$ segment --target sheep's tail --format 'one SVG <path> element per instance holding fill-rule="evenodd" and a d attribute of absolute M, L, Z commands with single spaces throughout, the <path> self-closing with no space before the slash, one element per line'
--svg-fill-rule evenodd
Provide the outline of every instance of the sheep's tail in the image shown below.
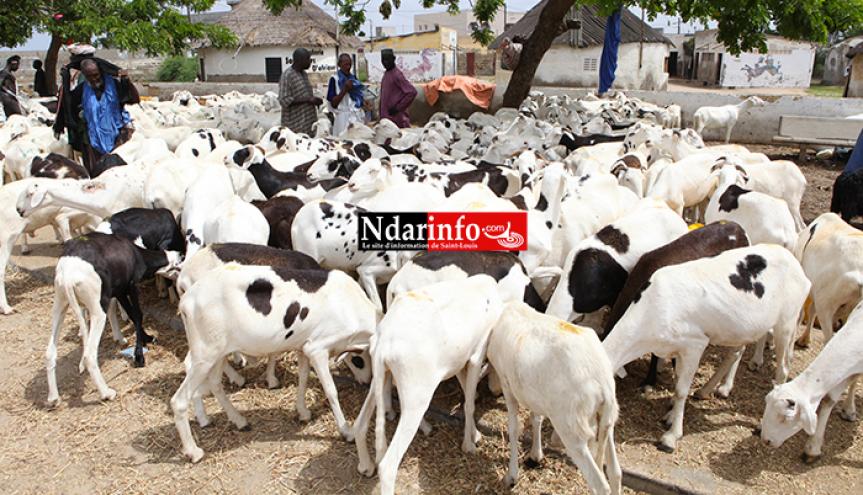
<path fill-rule="evenodd" d="M 370 393 L 374 395 L 374 399 L 376 406 L 375 438 L 376 442 L 376 465 L 381 461 L 387 448 L 386 429 L 385 421 L 386 415 L 384 400 L 384 385 L 387 371 L 385 362 L 383 356 L 382 349 L 378 346 L 373 346 L 370 350 L 372 354 L 372 382 L 370 388 Z"/>

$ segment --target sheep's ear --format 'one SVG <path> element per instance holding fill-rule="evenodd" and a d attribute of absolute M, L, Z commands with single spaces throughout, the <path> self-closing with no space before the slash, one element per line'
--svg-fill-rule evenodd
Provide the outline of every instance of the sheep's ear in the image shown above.
<path fill-rule="evenodd" d="M 817 422 L 817 416 L 814 406 L 808 402 L 798 404 L 798 408 L 802 425 L 805 432 L 811 436 L 815 434 Z"/>
<path fill-rule="evenodd" d="M 618 162 L 611 171 L 611 173 L 619 178 L 619 174 L 624 173 L 626 172 L 626 168 L 627 168 L 625 164 L 621 162 Z"/>
<path fill-rule="evenodd" d="M 740 173 L 744 181 L 744 182 L 748 182 L 749 178 L 748 174 L 744 168 L 739 165 L 735 165 L 735 169 Z"/>
<path fill-rule="evenodd" d="M 30 203 L 30 209 L 35 208 L 39 206 L 44 200 L 47 189 L 45 188 L 36 187 L 32 193 Z"/>
<path fill-rule="evenodd" d="M 725 164 L 724 159 L 720 159 L 712 166 L 710 172 L 714 173 L 720 170 Z"/>

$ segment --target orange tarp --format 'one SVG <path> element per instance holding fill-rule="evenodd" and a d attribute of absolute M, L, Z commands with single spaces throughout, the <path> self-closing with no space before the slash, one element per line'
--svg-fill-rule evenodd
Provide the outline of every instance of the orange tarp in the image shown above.
<path fill-rule="evenodd" d="M 495 88 L 495 84 L 482 81 L 466 76 L 445 76 L 430 82 L 422 85 L 428 104 L 433 106 L 437 102 L 440 92 L 451 92 L 459 90 L 466 96 L 469 101 L 482 108 L 489 109 Z"/>

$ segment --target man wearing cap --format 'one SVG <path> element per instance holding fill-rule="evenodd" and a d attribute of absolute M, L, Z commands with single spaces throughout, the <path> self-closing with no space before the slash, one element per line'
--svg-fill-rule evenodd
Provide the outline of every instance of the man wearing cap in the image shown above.
<path fill-rule="evenodd" d="M 306 71 L 311 65 L 311 55 L 309 51 L 303 48 L 297 48 L 293 54 L 292 65 L 285 70 L 281 76 L 279 86 L 279 101 L 282 110 L 281 117 L 281 125 L 287 127 L 294 133 L 312 134 L 312 128 L 317 119 L 317 107 L 323 103 L 322 99 L 314 96 L 311 84 Z"/>
<path fill-rule="evenodd" d="M 22 114 L 20 106 L 17 97 L 17 82 L 14 73 L 18 70 L 20 62 L 20 56 L 14 55 L 6 59 L 6 64 L 4 69 L 0 71 L 0 99 L 6 116 L 17 114 Z"/>
<path fill-rule="evenodd" d="M 381 119 L 385 118 L 391 120 L 400 128 L 410 127 L 410 117 L 406 111 L 417 95 L 417 91 L 396 66 L 396 61 L 394 53 L 391 49 L 383 49 L 381 53 L 381 61 L 386 71 L 382 79 L 380 89 L 380 113 Z"/>

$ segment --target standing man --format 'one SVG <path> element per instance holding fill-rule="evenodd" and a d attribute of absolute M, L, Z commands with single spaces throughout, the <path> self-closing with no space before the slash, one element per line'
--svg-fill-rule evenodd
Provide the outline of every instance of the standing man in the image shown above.
<path fill-rule="evenodd" d="M 386 71 L 381 82 L 380 93 L 380 113 L 381 119 L 388 118 L 401 128 L 410 127 L 410 117 L 406 111 L 417 95 L 417 91 L 396 66 L 394 52 L 390 49 L 383 49 L 381 53 L 381 61 Z"/>
<path fill-rule="evenodd" d="M 14 55 L 6 59 L 6 64 L 4 69 L 0 71 L 0 101 L 7 117 L 14 114 L 22 114 L 22 112 L 17 97 L 17 82 L 14 73 L 18 70 L 20 62 L 20 56 Z"/>
<path fill-rule="evenodd" d="M 92 59 L 84 59 L 79 66 L 85 80 L 68 93 L 62 93 L 58 105 L 58 113 L 53 128 L 56 136 L 68 128 L 70 146 L 83 155 L 84 166 L 91 172 L 95 163 L 105 154 L 109 153 L 130 139 L 133 132 L 130 115 L 124 109 L 125 104 L 137 104 L 140 100 L 137 90 L 128 78 L 124 71 L 117 72 L 116 76 L 103 72 L 98 63 Z"/>
<path fill-rule="evenodd" d="M 346 130 L 351 122 L 363 123 L 365 115 L 363 108 L 364 99 L 363 92 L 363 84 L 351 72 L 352 64 L 351 55 L 342 52 L 338 59 L 338 72 L 330 78 L 328 86 L 327 99 L 330 105 L 330 109 L 334 116 L 333 136 L 338 137 Z"/>
<path fill-rule="evenodd" d="M 34 91 L 41 97 L 45 97 L 52 96 L 53 92 L 49 90 L 44 69 L 43 68 L 43 63 L 40 59 L 33 60 L 32 66 L 35 71 L 34 80 Z"/>
<path fill-rule="evenodd" d="M 299 48 L 294 51 L 292 64 L 281 76 L 279 86 L 279 101 L 282 110 L 281 119 L 281 125 L 289 128 L 292 132 L 311 135 L 313 126 L 317 118 L 317 107 L 323 103 L 322 99 L 314 96 L 306 71 L 311 66 L 311 56 L 308 50 Z"/>

